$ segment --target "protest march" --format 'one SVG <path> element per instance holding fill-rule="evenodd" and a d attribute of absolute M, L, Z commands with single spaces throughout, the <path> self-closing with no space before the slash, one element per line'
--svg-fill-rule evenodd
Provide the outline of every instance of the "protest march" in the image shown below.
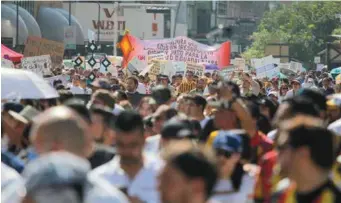
<path fill-rule="evenodd" d="M 254 47 L 245 48 L 244 53 L 237 54 L 234 38 L 218 41 L 214 45 L 200 42 L 186 34 L 159 38 L 142 38 L 127 28 L 114 46 L 120 50 L 119 54 L 100 53 L 99 39 L 88 39 L 86 47 L 88 53 L 69 54 L 67 44 L 41 36 L 27 36 L 22 50 L 3 44 L 1 50 L 1 202 L 6 203 L 222 203 L 341 203 L 341 41 L 325 42 L 327 46 L 321 56 L 309 61 L 299 60 L 266 48 L 263 54 L 250 57 L 246 52 Z M 270 46 L 280 46 L 279 50 L 284 50 L 283 46 L 294 46 L 288 52 L 293 50 L 295 45 L 274 43 Z M 223 39 L 224 31 L 214 33 L 215 39 Z M 156 14 L 150 14 L 155 34 Z M 206 37 L 211 39 L 209 32 Z M 131 24 L 123 25 L 128 28 Z"/>

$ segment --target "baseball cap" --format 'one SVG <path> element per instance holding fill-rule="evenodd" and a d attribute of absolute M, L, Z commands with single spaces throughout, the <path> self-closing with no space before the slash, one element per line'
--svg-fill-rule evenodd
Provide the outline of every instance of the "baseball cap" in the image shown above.
<path fill-rule="evenodd" d="M 171 119 L 164 124 L 162 129 L 161 132 L 161 136 L 162 138 L 173 139 L 178 139 L 189 138 L 194 136 L 190 126 L 184 121 L 182 121 L 178 119 Z"/>
<path fill-rule="evenodd" d="M 90 84 L 94 87 L 96 87 L 98 88 L 110 90 L 111 88 L 111 86 L 109 80 L 105 78 L 96 78 L 98 79 L 94 79 L 96 80 Z"/>
<path fill-rule="evenodd" d="M 234 153 L 241 153 L 242 151 L 242 140 L 240 136 L 232 132 L 226 131 L 219 131 L 213 142 L 213 147 L 214 149 L 218 149 Z"/>

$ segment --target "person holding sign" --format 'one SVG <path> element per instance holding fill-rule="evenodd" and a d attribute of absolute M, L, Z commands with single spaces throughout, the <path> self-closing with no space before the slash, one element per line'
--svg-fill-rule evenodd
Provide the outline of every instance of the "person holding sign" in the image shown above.
<path fill-rule="evenodd" d="M 194 73 L 191 71 L 187 71 L 186 74 L 186 79 L 179 85 L 178 89 L 178 93 L 188 93 L 196 87 L 196 84 L 193 79 L 194 77 Z"/>

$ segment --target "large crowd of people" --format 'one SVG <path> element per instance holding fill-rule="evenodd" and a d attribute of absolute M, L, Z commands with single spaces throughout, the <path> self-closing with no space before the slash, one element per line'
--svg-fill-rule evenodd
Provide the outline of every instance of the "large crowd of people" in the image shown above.
<path fill-rule="evenodd" d="M 54 71 L 66 77 L 67 85 L 60 80 L 53 81 L 53 86 L 59 92 L 60 98 L 41 100 L 2 101 L 1 133 L 2 137 L 1 174 L 2 203 L 84 203 L 127 203 L 202 203 L 206 202 L 241 203 L 341 203 L 341 104 L 340 85 L 327 70 L 303 72 L 287 78 L 258 79 L 250 72 L 235 72 L 227 76 L 222 76 L 219 71 L 207 72 L 201 77 L 189 71 L 184 75 L 178 74 L 171 77 L 159 74 L 154 82 L 147 76 L 120 70 L 117 77 L 95 71 L 62 68 Z M 91 73 L 97 78 L 93 81 L 88 79 Z"/>

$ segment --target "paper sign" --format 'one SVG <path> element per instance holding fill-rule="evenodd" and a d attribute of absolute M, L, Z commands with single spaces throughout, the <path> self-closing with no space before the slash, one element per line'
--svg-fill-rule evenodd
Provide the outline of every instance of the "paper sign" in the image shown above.
<path fill-rule="evenodd" d="M 172 62 L 170 61 L 166 61 L 163 69 L 162 72 L 163 75 L 167 75 L 171 81 L 171 77 L 176 74 L 176 71 L 174 67 Z"/>
<path fill-rule="evenodd" d="M 26 57 L 38 56 L 45 55 L 50 55 L 52 63 L 59 64 L 63 63 L 64 49 L 64 43 L 62 43 L 41 38 L 34 36 L 29 36 L 27 39 L 25 46 L 24 55 Z"/>
<path fill-rule="evenodd" d="M 161 65 L 161 61 L 160 61 L 156 60 L 158 61 L 153 61 L 153 65 L 150 69 L 149 74 L 150 79 L 155 81 L 157 77 L 157 75 L 161 74 L 160 73 Z"/>
<path fill-rule="evenodd" d="M 316 72 L 317 71 L 322 71 L 323 67 L 324 69 L 324 64 L 317 64 Z"/>
<path fill-rule="evenodd" d="M 173 67 L 175 70 L 176 74 L 179 74 L 184 75 L 186 70 L 186 63 L 184 62 L 172 62 Z"/>
<path fill-rule="evenodd" d="M 128 66 L 128 70 L 132 73 L 134 73 L 131 71 L 136 71 L 141 72 L 145 67 L 145 65 L 136 57 L 134 58 L 129 62 Z"/>
<path fill-rule="evenodd" d="M 224 68 L 220 71 L 220 75 L 223 77 L 229 76 L 232 72 L 236 70 L 235 66 L 233 65 L 225 68 Z"/>
<path fill-rule="evenodd" d="M 69 83 L 68 82 L 66 78 L 68 76 L 64 75 L 59 75 L 55 76 L 46 78 L 43 78 L 51 84 L 51 86 L 53 86 L 53 82 L 56 80 L 61 80 L 63 85 L 65 86 Z"/>
<path fill-rule="evenodd" d="M 296 73 L 300 72 L 302 68 L 303 67 L 301 63 L 292 61 L 290 63 L 290 69 L 294 71 Z"/>
<path fill-rule="evenodd" d="M 278 66 L 276 66 L 273 64 L 269 64 L 264 66 L 263 66 L 256 69 L 256 72 L 257 78 L 264 78 L 266 77 L 270 79 L 277 77 L 278 77 L 278 76 L 280 72 Z"/>
<path fill-rule="evenodd" d="M 1 58 L 1 67 L 10 68 L 14 68 L 14 66 L 13 62 L 7 59 Z"/>
<path fill-rule="evenodd" d="M 148 64 L 152 63 L 152 60 L 166 60 L 166 54 L 164 53 L 158 53 L 156 54 L 152 54 L 148 55 Z"/>
<path fill-rule="evenodd" d="M 145 76 L 147 72 L 148 74 L 150 72 L 150 70 L 154 64 L 150 64 L 142 71 L 141 71 L 139 75 L 141 76 Z"/>
<path fill-rule="evenodd" d="M 40 56 L 28 57 L 22 58 L 22 64 L 21 62 L 22 69 L 26 69 L 36 73 L 37 74 L 41 76 L 47 75 L 51 75 L 52 74 L 51 70 L 52 66 L 51 59 L 49 55 L 44 55 Z"/>
<path fill-rule="evenodd" d="M 236 58 L 231 60 L 231 64 L 232 64 L 234 65 L 236 70 L 243 71 L 246 69 L 246 64 L 245 59 L 241 58 Z"/>
<path fill-rule="evenodd" d="M 203 76 L 204 70 L 204 65 L 191 63 L 186 63 L 186 73 L 185 73 L 186 75 L 188 71 L 192 71 L 194 74 L 195 75 L 199 76 L 199 77 Z"/>

